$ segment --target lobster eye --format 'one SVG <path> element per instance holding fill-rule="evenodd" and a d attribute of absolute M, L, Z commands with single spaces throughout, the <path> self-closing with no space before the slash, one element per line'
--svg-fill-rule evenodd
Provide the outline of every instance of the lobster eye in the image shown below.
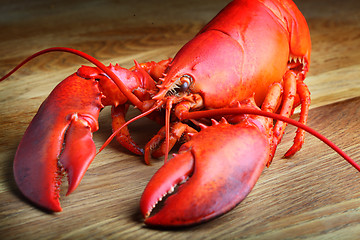
<path fill-rule="evenodd" d="M 193 80 L 191 76 L 187 75 L 182 75 L 184 76 L 180 77 L 180 89 L 178 89 L 182 92 L 184 92 L 188 90 L 192 81 Z"/>

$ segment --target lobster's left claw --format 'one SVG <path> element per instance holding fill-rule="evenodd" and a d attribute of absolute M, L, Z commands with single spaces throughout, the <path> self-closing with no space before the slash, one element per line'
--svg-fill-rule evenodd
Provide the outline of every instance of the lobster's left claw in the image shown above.
<path fill-rule="evenodd" d="M 246 197 L 255 184 L 269 158 L 269 141 L 254 123 L 245 122 L 235 125 L 231 125 L 223 121 L 212 126 L 204 129 L 199 133 L 194 135 L 190 141 L 181 146 L 179 153 L 159 169 L 150 181 L 143 193 L 140 204 L 142 214 L 144 215 L 146 224 L 172 227 L 197 224 L 214 218 L 232 209 Z M 164 206 L 156 213 L 150 216 L 152 210 L 159 201 L 178 184 L 185 181 L 189 176 L 189 180 L 179 186 L 175 194 L 169 196 L 164 202 Z"/>

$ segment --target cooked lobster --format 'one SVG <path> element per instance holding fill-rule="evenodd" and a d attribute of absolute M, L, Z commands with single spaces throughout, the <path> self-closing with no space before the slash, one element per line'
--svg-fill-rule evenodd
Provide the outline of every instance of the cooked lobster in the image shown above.
<path fill-rule="evenodd" d="M 98 118 L 101 108 L 112 105 L 113 134 L 104 146 L 115 136 L 120 144 L 135 154 L 144 155 L 145 162 L 149 163 L 151 156 L 157 158 L 165 155 L 165 163 L 147 184 L 141 199 L 140 206 L 147 225 L 180 226 L 196 224 L 216 217 L 232 209 L 245 198 L 254 186 L 264 167 L 270 164 L 288 122 L 299 127 L 293 145 L 284 156 L 288 157 L 293 155 L 303 146 L 305 130 L 315 135 L 332 147 L 356 168 L 360 168 L 354 161 L 325 138 L 305 125 L 310 103 L 310 94 L 304 80 L 309 69 L 311 44 L 308 26 L 303 16 L 291 0 L 234 0 L 229 4 L 172 58 L 158 62 L 137 63 L 129 70 L 116 65 L 105 66 L 93 57 L 73 49 L 57 47 L 43 50 L 27 58 L 2 79 L 6 78 L 31 59 L 45 53 L 55 51 L 65 51 L 84 57 L 97 67 L 83 66 L 57 86 L 43 103 L 27 129 L 18 147 L 14 161 L 14 176 L 20 191 L 35 204 L 50 211 L 60 211 L 59 192 L 62 176 L 67 175 L 69 183 L 67 195 L 75 190 L 96 154 L 92 133 L 98 129 Z M 142 148 L 135 143 L 127 128 L 127 124 L 145 116 L 165 126 Z M 125 117 L 131 104 L 143 113 L 126 123 Z M 173 158 L 167 161 L 168 153 L 179 140 L 185 141 Z M 300 104 L 301 108 L 299 123 L 289 118 Z M 166 196 L 164 206 L 153 215 L 150 211 Z M 166 197 L 177 185 L 175 193 Z"/>

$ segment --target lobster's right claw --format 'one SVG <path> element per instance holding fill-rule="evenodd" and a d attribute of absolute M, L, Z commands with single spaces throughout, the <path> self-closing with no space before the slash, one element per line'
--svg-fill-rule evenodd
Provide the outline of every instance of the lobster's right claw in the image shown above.
<path fill-rule="evenodd" d="M 179 153 L 160 168 L 150 181 L 145 189 L 140 202 L 141 211 L 145 219 L 146 224 L 154 226 L 164 226 L 173 227 L 197 224 L 214 218 L 230 210 L 242 201 L 248 194 L 255 184 L 269 158 L 269 141 L 259 129 L 253 124 L 246 122 L 235 125 L 230 125 L 225 120 L 204 129 L 181 147 Z M 156 204 L 169 192 L 173 191 L 175 185 L 183 182 L 188 178 L 190 179 L 178 187 L 175 194 L 168 196 L 164 202 L 164 206 L 155 214 L 150 214 Z"/>

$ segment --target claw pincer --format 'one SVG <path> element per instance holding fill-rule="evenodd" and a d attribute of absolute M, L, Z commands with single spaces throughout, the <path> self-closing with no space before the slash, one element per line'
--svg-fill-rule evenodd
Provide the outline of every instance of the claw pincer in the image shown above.
<path fill-rule="evenodd" d="M 14 174 L 17 185 L 23 194 L 29 199 L 41 207 L 54 211 L 62 211 L 58 200 L 59 196 L 59 189 L 61 182 L 61 178 L 65 171 L 68 174 L 69 184 L 68 194 L 74 190 L 94 157 L 96 152 L 95 146 L 92 140 L 92 133 L 98 129 L 97 122 L 99 112 L 102 107 L 101 100 L 101 94 L 98 88 L 97 82 L 89 80 L 85 80 L 73 74 L 58 85 L 43 103 L 25 133 L 19 145 L 14 161 Z M 76 98 L 68 97 L 70 96 L 76 96 Z"/>
<path fill-rule="evenodd" d="M 223 120 L 219 123 L 216 123 L 212 126 L 203 129 L 198 134 L 194 134 L 190 141 L 182 145 L 177 155 L 162 166 L 152 178 L 143 193 L 140 204 L 142 213 L 145 217 L 145 223 L 150 225 L 175 226 L 191 225 L 211 219 L 228 211 L 234 207 L 246 197 L 255 184 L 267 162 L 269 158 L 269 142 L 262 131 L 254 124 L 247 122 L 232 125 Z M 151 217 L 150 213 L 154 206 L 167 192 L 187 178 L 189 179 L 179 186 L 175 194 L 171 195 L 165 200 L 164 206 Z M 248 149 L 258 149 L 255 153 Z"/>
<path fill-rule="evenodd" d="M 98 118 L 100 110 L 106 105 L 116 106 L 125 103 L 127 99 L 109 78 L 97 68 L 83 66 L 74 74 L 68 77 L 57 86 L 42 104 L 26 131 L 18 147 L 14 161 L 14 174 L 15 180 L 21 192 L 30 200 L 39 206 L 52 211 L 61 211 L 59 200 L 60 187 L 62 179 L 66 174 L 69 182 L 67 195 L 74 191 L 80 182 L 88 167 L 94 158 L 96 153 L 95 145 L 92 139 L 92 133 L 98 130 Z M 133 89 L 138 86 L 137 77 L 129 71 L 118 66 L 108 66 L 109 70 L 120 76 L 129 89 Z M 129 136 L 124 137 L 131 141 Z M 122 141 L 122 145 L 127 145 Z"/>

